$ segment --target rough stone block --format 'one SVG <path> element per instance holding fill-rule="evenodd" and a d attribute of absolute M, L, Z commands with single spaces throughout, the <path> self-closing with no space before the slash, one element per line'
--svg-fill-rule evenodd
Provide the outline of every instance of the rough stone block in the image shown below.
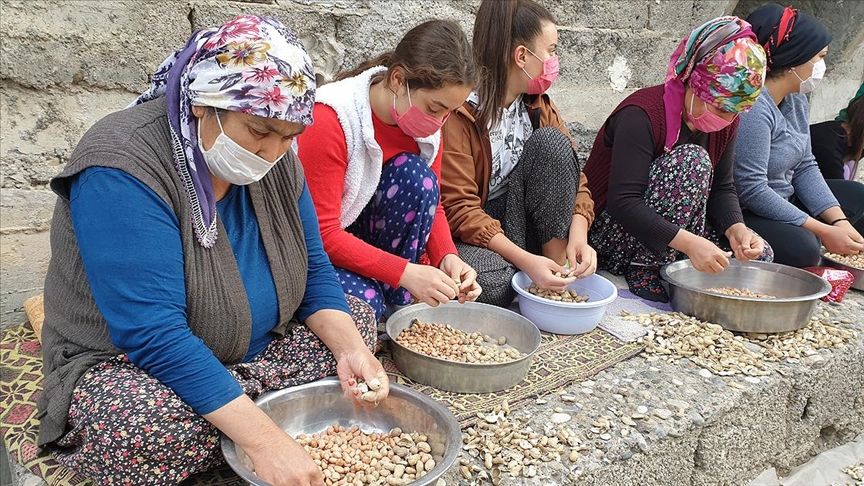
<path fill-rule="evenodd" d="M 547 1 L 541 2 L 555 17 L 557 22 L 560 26 L 573 27 L 585 27 L 607 29 L 623 29 L 634 30 L 645 29 L 648 25 L 649 11 L 652 0 L 626 0 L 622 1 L 614 0 L 583 0 Z"/>
<path fill-rule="evenodd" d="M 630 77 L 626 84 L 626 88 L 639 88 L 662 83 L 669 57 L 680 39 L 647 31 L 633 32 L 618 30 L 580 29 L 559 29 L 559 48 L 561 52 L 561 72 L 559 78 L 564 85 L 589 86 L 595 89 L 611 88 L 610 69 L 615 65 L 625 64 L 630 71 Z"/>
<path fill-rule="evenodd" d="M 368 7 L 369 0 L 289 0 L 298 4 L 325 7 L 335 7 L 343 9 L 360 9 Z M 240 0 L 243 1 L 257 1 L 261 3 L 276 3 L 276 0 Z"/>
<path fill-rule="evenodd" d="M 784 380 L 762 378 L 763 387 L 757 395 L 741 395 L 736 402 L 736 407 L 724 415 L 722 419 L 705 428 L 699 436 L 699 445 L 695 457 L 695 467 L 711 477 L 720 484 L 732 484 L 743 477 L 741 467 L 746 465 L 751 472 L 750 478 L 757 476 L 787 444 L 787 397 L 790 391 L 790 384 Z M 760 443 L 760 448 L 747 448 L 740 445 L 749 443 Z"/>
<path fill-rule="evenodd" d="M 785 470 L 807 461 L 813 455 L 850 440 L 864 429 L 864 362 L 854 359 L 854 353 L 852 359 L 828 360 L 818 368 L 818 372 L 798 375 L 788 401 L 788 411 L 786 421 L 790 424 L 786 451 L 774 464 L 778 469 Z"/>
<path fill-rule="evenodd" d="M 92 124 L 107 114 L 124 108 L 136 95 L 127 91 L 117 90 L 105 91 L 99 90 L 91 91 L 77 87 L 64 91 L 48 89 L 38 91 L 0 80 L 0 108 L 2 112 L 0 119 L 0 167 L 3 175 L 2 188 L 23 188 L 43 186 L 62 169 L 81 137 Z"/>
<path fill-rule="evenodd" d="M 739 0 L 656 0 L 649 2 L 649 17 L 648 28 L 655 31 L 679 34 L 679 40 L 694 28 L 711 19 L 725 15 L 731 15 Z"/>
<path fill-rule="evenodd" d="M 343 70 L 351 69 L 361 63 L 395 47 L 404 34 L 413 27 L 425 21 L 435 19 L 446 19 L 458 22 L 470 40 L 472 33 L 475 12 L 479 1 L 445 1 L 411 0 L 397 3 L 389 0 L 369 0 L 369 10 L 358 14 L 340 16 L 337 28 L 340 40 L 345 44 L 345 56 L 342 66 Z"/>
<path fill-rule="evenodd" d="M 0 281 L 2 281 L 2 291 L 0 291 L 0 328 L 5 329 L 25 322 L 26 318 L 22 308 L 24 300 L 42 292 L 50 254 L 49 232 L 44 231 L 30 234 L 22 233 L 0 235 Z"/>
<path fill-rule="evenodd" d="M 309 53 L 319 80 L 330 80 L 342 64 L 344 47 L 337 37 L 337 20 L 342 11 L 340 2 L 322 2 L 312 1 L 308 2 L 276 4 L 242 3 L 229 4 L 215 1 L 194 2 L 191 18 L 194 29 L 218 26 L 240 14 L 270 15 L 276 17 L 300 38 Z M 357 5 L 351 8 L 362 8 Z"/>
<path fill-rule="evenodd" d="M 146 86 L 153 69 L 174 49 L 185 41 L 189 34 L 188 8 L 184 2 L 146 2 L 127 0 L 104 2 L 86 2 L 66 0 L 43 2 L 3 0 L 0 27 L 4 37 L 0 51 L 0 70 L 4 77 L 26 86 L 40 89 L 51 85 L 67 87 L 77 85 L 124 89 L 137 92 Z"/>
<path fill-rule="evenodd" d="M 587 136 L 593 143 L 593 136 L 613 110 L 632 90 L 620 93 L 607 89 L 594 89 L 586 87 L 574 87 L 566 89 L 557 89 L 553 95 L 553 100 L 559 108 L 561 115 L 566 122 L 575 125 L 569 127 L 574 135 Z"/>
<path fill-rule="evenodd" d="M 594 485 L 640 485 L 693 486 L 692 478 L 694 455 L 698 443 L 696 435 L 664 440 L 660 442 L 652 442 L 650 454 L 636 454 L 629 460 L 622 462 L 616 462 L 581 476 L 575 484 Z"/>
<path fill-rule="evenodd" d="M 36 190 L 4 189 L 0 194 L 0 233 L 4 234 L 45 231 L 49 228 L 56 196 L 53 192 L 46 190 Z"/>

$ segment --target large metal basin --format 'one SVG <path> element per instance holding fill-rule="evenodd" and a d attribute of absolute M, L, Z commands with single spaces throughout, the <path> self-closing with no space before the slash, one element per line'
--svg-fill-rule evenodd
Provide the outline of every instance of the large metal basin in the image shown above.
<path fill-rule="evenodd" d="M 837 261 L 822 253 L 822 262 L 823 266 L 828 266 L 850 272 L 853 276 L 854 280 L 851 286 L 851 288 L 864 291 L 864 270 Z"/>
<path fill-rule="evenodd" d="M 424 394 L 396 384 L 391 384 L 389 396 L 373 408 L 358 407 L 345 398 L 337 378 L 327 378 L 310 383 L 264 394 L 255 402 L 271 419 L 291 436 L 321 432 L 334 423 L 347 428 L 357 424 L 363 432 L 386 432 L 397 426 L 407 432 L 415 431 L 427 435 L 436 466 L 428 474 L 409 484 L 419 486 L 432 485 L 455 462 L 461 443 L 461 431 L 457 420 L 447 408 Z M 221 447 L 227 463 L 244 480 L 255 486 L 269 486 L 254 474 L 250 460 L 243 450 L 230 439 L 223 435 Z"/>
<path fill-rule="evenodd" d="M 453 301 L 434 307 L 423 304 L 411 305 L 396 312 L 388 318 L 386 325 L 387 334 L 391 337 L 391 350 L 394 362 L 401 372 L 413 380 L 443 390 L 464 393 L 481 393 L 497 391 L 509 388 L 520 382 L 526 375 L 541 341 L 541 336 L 537 327 L 525 317 L 506 309 L 481 303 L 467 302 L 463 304 Z M 467 333 L 480 332 L 494 337 L 506 336 L 507 344 L 527 355 L 517 360 L 505 363 L 485 364 L 456 362 L 433 357 L 416 352 L 397 343 L 395 338 L 416 319 L 427 323 L 448 324 Z"/>
<path fill-rule="evenodd" d="M 831 285 L 823 279 L 807 271 L 784 265 L 757 261 L 743 262 L 732 260 L 726 270 L 719 274 L 713 275 L 697 271 L 689 259 L 675 262 L 662 268 L 660 273 L 668 283 L 672 309 L 705 321 L 715 323 L 729 330 L 745 332 L 768 333 L 792 331 L 805 327 L 819 299 L 831 291 Z M 753 292 L 778 297 L 773 299 L 733 296 L 708 292 L 704 289 L 718 287 L 747 288 Z"/>

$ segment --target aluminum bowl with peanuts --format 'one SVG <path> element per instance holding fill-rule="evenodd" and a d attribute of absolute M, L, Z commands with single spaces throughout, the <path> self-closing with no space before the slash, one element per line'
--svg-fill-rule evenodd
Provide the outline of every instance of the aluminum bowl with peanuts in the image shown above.
<path fill-rule="evenodd" d="M 830 292 L 831 284 L 816 275 L 801 269 L 779 264 L 756 261 L 742 262 L 733 259 L 723 272 L 713 275 L 696 270 L 688 258 L 672 263 L 661 268 L 661 276 L 669 285 L 670 302 L 673 310 L 719 325 L 730 331 L 762 333 L 784 332 L 798 330 L 806 325 L 819 299 Z"/>
<path fill-rule="evenodd" d="M 851 288 L 864 291 L 864 254 L 852 255 L 840 255 L 828 252 L 823 249 L 822 256 L 822 260 L 823 266 L 828 266 L 850 272 L 854 278 Z"/>
<path fill-rule="evenodd" d="M 542 330 L 551 333 L 569 335 L 586 333 L 592 330 L 598 325 L 608 306 L 618 296 L 616 286 L 606 278 L 596 274 L 577 280 L 566 287 L 571 299 L 561 294 L 561 299 L 556 298 L 555 292 L 547 291 L 537 291 L 528 275 L 520 271 L 513 276 L 511 283 L 513 289 L 517 292 L 520 312 Z M 573 292 L 581 297 L 573 297 Z M 579 301 L 586 297 L 586 301 Z"/>
<path fill-rule="evenodd" d="M 352 485 L 361 479 L 363 484 L 393 484 L 417 486 L 434 485 L 439 477 L 451 467 L 457 458 L 461 442 L 461 431 L 457 420 L 446 407 L 423 394 L 400 385 L 391 383 L 389 395 L 376 406 L 359 407 L 345 397 L 337 377 L 332 377 L 301 385 L 263 394 L 255 402 L 279 427 L 305 447 L 313 458 L 326 452 L 327 458 L 319 466 L 328 463 L 322 472 L 330 485 Z M 269 486 L 255 474 L 250 460 L 241 447 L 223 435 L 221 448 L 227 463 L 242 479 L 255 486 Z M 334 449 L 338 449 L 343 458 L 329 461 Z M 375 461 L 362 461 L 363 454 L 375 457 Z M 323 444 L 329 440 L 338 446 L 333 447 Z M 404 450 L 403 444 L 412 446 L 411 450 Z M 372 470 L 380 466 L 387 471 Z M 380 442 L 380 448 L 369 448 Z M 363 446 L 353 447 L 362 441 Z M 350 475 L 351 481 L 344 480 Z"/>
<path fill-rule="evenodd" d="M 393 360 L 398 369 L 413 381 L 443 390 L 461 393 L 483 393 L 504 390 L 517 384 L 526 376 L 534 355 L 541 343 L 540 332 L 528 319 L 510 310 L 482 303 L 449 301 L 434 308 L 422 303 L 408 306 L 394 313 L 387 319 L 386 328 Z"/>

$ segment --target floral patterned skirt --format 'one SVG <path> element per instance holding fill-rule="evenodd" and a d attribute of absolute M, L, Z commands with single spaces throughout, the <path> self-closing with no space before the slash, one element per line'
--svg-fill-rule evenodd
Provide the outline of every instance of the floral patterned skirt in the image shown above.
<path fill-rule="evenodd" d="M 56 443 L 61 447 L 53 451 L 57 462 L 91 477 L 98 484 L 127 485 L 131 486 L 177 484 L 192 475 L 221 464 L 224 460 L 221 453 L 219 431 L 201 416 L 197 414 L 169 388 L 130 362 L 125 354 L 94 366 L 81 379 L 75 389 L 69 413 L 69 432 Z M 228 367 L 228 371 L 233 375 L 249 397 L 255 399 L 264 392 L 298 385 L 336 374 L 336 361 L 328 348 L 307 326 L 299 324 L 290 328 L 284 337 L 273 341 L 252 361 Z M 370 350 L 374 348 L 377 332 L 374 312 L 366 303 L 346 295 L 356 325 Z"/>
<path fill-rule="evenodd" d="M 729 251 L 729 242 L 706 222 L 706 208 L 713 177 L 713 167 L 705 149 L 692 143 L 679 146 L 655 159 L 649 172 L 649 182 L 644 197 L 645 202 L 661 216 L 675 225 L 696 235 L 706 238 L 725 250 Z M 624 273 L 631 264 L 659 267 L 687 256 L 670 247 L 659 253 L 648 249 L 605 210 L 597 216 L 589 232 L 589 243 L 598 253 L 598 268 L 620 275 Z M 773 251 L 766 241 L 765 249 L 758 259 L 768 261 L 773 260 Z"/>

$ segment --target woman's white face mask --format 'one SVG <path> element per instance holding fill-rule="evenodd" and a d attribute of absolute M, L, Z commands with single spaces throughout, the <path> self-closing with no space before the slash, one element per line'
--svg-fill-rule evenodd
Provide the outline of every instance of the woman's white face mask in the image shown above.
<path fill-rule="evenodd" d="M 204 150 L 201 140 L 200 125 L 197 130 L 199 148 L 211 173 L 216 177 L 231 184 L 240 185 L 247 185 L 260 180 L 276 165 L 242 147 L 224 133 L 217 109 L 215 115 L 221 131 L 210 150 Z"/>
<path fill-rule="evenodd" d="M 814 63 L 811 61 L 807 61 L 814 65 L 813 66 L 811 75 L 807 80 L 802 80 L 798 74 L 793 71 L 800 81 L 799 93 L 804 94 L 812 93 L 823 78 L 827 68 L 824 59 L 821 59 Z"/>

